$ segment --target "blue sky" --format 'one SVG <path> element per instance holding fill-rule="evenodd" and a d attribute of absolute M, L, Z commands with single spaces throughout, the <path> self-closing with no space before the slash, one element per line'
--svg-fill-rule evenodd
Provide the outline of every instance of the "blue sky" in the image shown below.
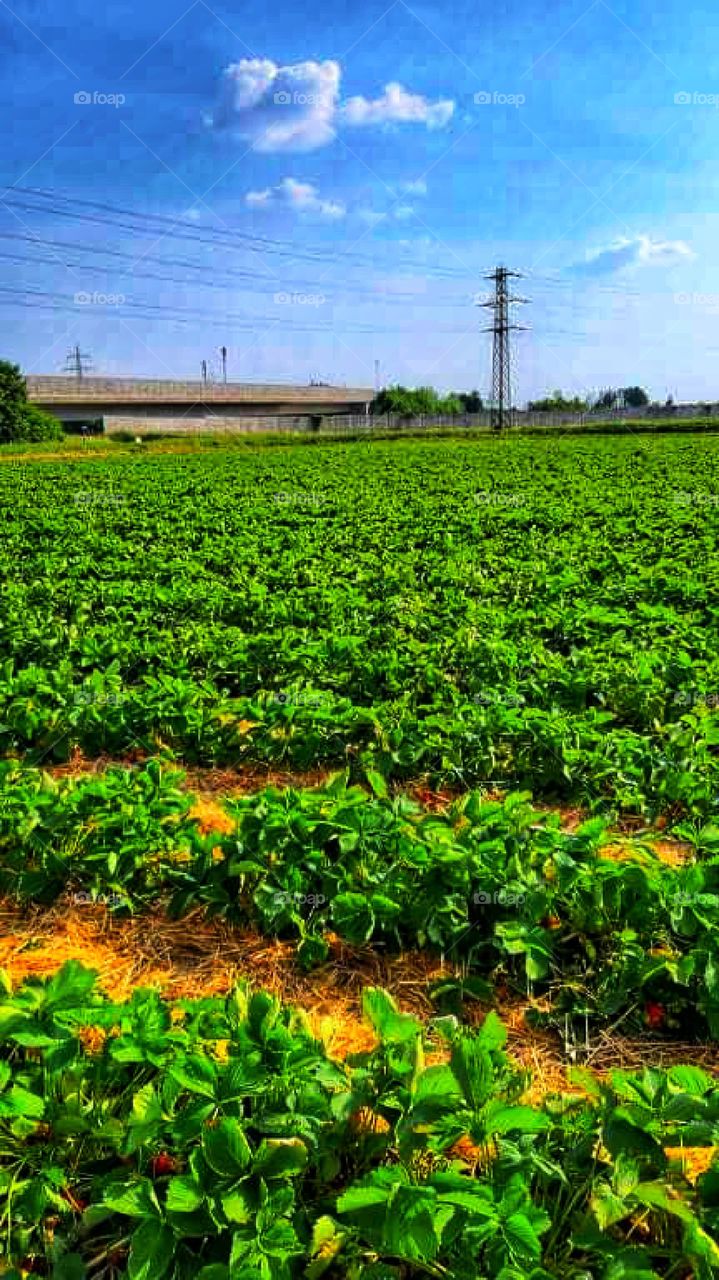
<path fill-rule="evenodd" d="M 719 313 L 719 270 L 715 261 L 719 88 L 709 5 L 524 0 L 496 7 L 319 0 L 312 10 L 284 1 L 240 5 L 165 0 L 149 5 L 0 1 L 0 91 L 5 122 L 0 217 L 4 351 L 30 371 L 55 372 L 74 343 L 92 353 L 97 372 L 197 377 L 203 357 L 216 369 L 218 345 L 227 344 L 229 374 L 242 379 L 326 380 L 371 386 L 378 364 L 380 380 L 487 390 L 490 337 L 482 332 L 485 273 L 501 260 L 525 272 L 517 289 L 531 300 L 518 318 L 532 327 L 514 340 L 518 400 L 558 387 L 577 392 L 640 381 L 655 397 L 719 398 L 713 333 Z"/>

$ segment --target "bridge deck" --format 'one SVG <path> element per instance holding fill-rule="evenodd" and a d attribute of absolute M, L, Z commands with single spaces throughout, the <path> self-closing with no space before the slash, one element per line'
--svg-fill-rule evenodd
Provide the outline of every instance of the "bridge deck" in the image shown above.
<path fill-rule="evenodd" d="M 285 384 L 218 383 L 196 381 L 148 380 L 124 378 L 84 377 L 42 375 L 28 375 L 26 379 L 29 399 L 48 405 L 98 402 L 103 404 L 154 403 L 245 403 L 252 404 L 275 403 L 303 405 L 362 405 L 371 401 L 374 393 L 371 389 L 321 386 L 296 386 Z"/>

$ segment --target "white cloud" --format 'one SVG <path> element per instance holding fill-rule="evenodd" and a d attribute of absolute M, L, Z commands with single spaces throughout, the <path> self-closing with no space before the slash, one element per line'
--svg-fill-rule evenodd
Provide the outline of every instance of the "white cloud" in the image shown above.
<path fill-rule="evenodd" d="M 307 151 L 327 145 L 335 138 L 337 126 L 342 123 L 352 127 L 408 123 L 421 123 L 430 129 L 443 128 L 453 115 L 455 103 L 450 100 L 430 101 L 421 94 L 413 93 L 395 82 L 387 84 L 382 95 L 372 100 L 360 95 L 351 98 L 342 106 L 339 101 L 341 70 L 338 61 L 330 60 L 281 65 L 270 59 L 245 58 L 227 67 L 223 73 L 216 110 L 205 119 L 213 129 L 230 131 L 246 141 L 258 152 Z"/>
<path fill-rule="evenodd" d="M 338 220 L 345 216 L 347 207 L 341 202 L 321 198 L 316 187 L 312 183 L 299 181 L 291 177 L 285 177 L 273 188 L 266 188 L 262 190 L 248 192 L 245 197 L 246 203 L 257 208 L 282 206 L 301 214 L 309 214 L 332 220 Z"/>
<path fill-rule="evenodd" d="M 418 196 L 426 196 L 428 190 L 427 183 L 424 178 L 419 178 L 406 181 L 400 184 L 399 189 L 407 195 Z"/>
<path fill-rule="evenodd" d="M 573 269 L 577 274 L 592 275 L 609 274 L 630 267 L 640 266 L 671 265 L 694 256 L 690 247 L 683 241 L 659 241 L 643 234 L 634 238 L 620 237 L 609 245 L 589 253 L 584 261 L 574 264 Z"/>
<path fill-rule="evenodd" d="M 431 102 L 421 94 L 413 93 L 405 89 L 397 81 L 387 84 L 381 97 L 371 100 L 360 95 L 349 98 L 341 109 L 341 118 L 347 126 L 360 127 L 398 123 L 423 123 L 430 129 L 443 128 L 453 116 L 455 104 L 452 100 L 439 100 Z"/>
<path fill-rule="evenodd" d="M 229 130 L 250 143 L 253 150 L 260 152 L 312 150 L 327 144 L 335 138 L 334 124 L 341 71 L 338 63 L 330 60 L 322 62 L 311 61 L 281 66 L 269 59 L 243 59 L 224 70 L 218 107 L 208 122 L 215 128 Z"/>
<path fill-rule="evenodd" d="M 251 191 L 246 194 L 245 199 L 247 204 L 255 206 L 261 206 L 269 203 L 272 199 L 273 193 L 270 188 L 266 188 L 261 191 Z"/>
<path fill-rule="evenodd" d="M 395 220 L 400 221 L 406 221 L 415 216 L 415 210 L 413 206 L 408 204 L 397 204 L 383 212 L 367 207 L 361 207 L 356 210 L 357 217 L 372 227 L 383 221 Z"/>

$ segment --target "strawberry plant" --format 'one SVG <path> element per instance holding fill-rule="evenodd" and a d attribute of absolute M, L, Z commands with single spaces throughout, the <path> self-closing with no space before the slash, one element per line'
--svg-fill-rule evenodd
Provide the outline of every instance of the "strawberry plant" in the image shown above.
<path fill-rule="evenodd" d="M 603 1278 L 675 1275 L 688 1268 L 708 1280 L 719 1271 L 716 1174 L 712 1167 L 694 1188 L 673 1153 L 686 1147 L 714 1150 L 719 1134 L 719 1091 L 712 1077 L 695 1067 L 613 1073 L 606 1083 L 581 1073 L 582 1094 L 552 1095 L 541 1108 L 521 1101 L 527 1082 L 504 1054 L 505 1030 L 493 1014 L 474 1032 L 444 1016 L 426 1030 L 379 989 L 365 992 L 365 1010 L 378 1038 L 375 1050 L 333 1063 L 299 1016 L 265 994 L 240 987 L 227 998 L 184 1001 L 174 1010 L 150 992 L 137 991 L 127 1004 L 112 1004 L 95 991 L 93 974 L 72 961 L 48 981 L 33 979 L 14 992 L 5 983 L 0 1010 L 0 1216 L 7 1275 L 46 1274 L 65 1280 L 125 1275 L 150 1280 L 291 1279 L 343 1275 L 359 1280 L 436 1276 L 455 1280 L 586 1275 Z M 426 1066 L 427 1033 L 440 1054 L 441 1062 Z M 634 1238 L 638 1214 L 646 1225 L 640 1242 Z"/>
<path fill-rule="evenodd" d="M 719 481 L 712 438 L 661 436 L 639 454 L 630 438 L 511 439 L 500 452 L 487 440 L 404 440 L 290 446 L 182 454 L 165 453 L 17 464 L 0 468 L 0 499 L 7 514 L 0 535 L 4 627 L 0 639 L 0 755 L 28 753 L 39 761 L 64 759 L 78 745 L 89 755 L 170 748 L 184 761 L 278 763 L 295 767 L 364 765 L 398 779 L 425 773 L 465 785 L 493 778 L 547 797 L 707 821 L 716 811 L 719 667 L 714 587 L 719 510 L 713 502 L 678 502 L 676 496 L 711 493 Z M 313 504 L 277 502 L 278 493 L 316 494 Z M 476 500 L 489 492 L 517 498 L 511 505 Z"/>

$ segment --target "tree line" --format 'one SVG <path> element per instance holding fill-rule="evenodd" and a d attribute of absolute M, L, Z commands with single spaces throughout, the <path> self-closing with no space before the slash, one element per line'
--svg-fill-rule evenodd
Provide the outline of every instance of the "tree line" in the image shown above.
<path fill-rule="evenodd" d="M 482 398 L 478 391 L 450 393 L 442 397 L 433 387 L 407 388 L 399 384 L 382 389 L 374 398 L 371 407 L 372 414 L 391 414 L 403 417 L 411 417 L 433 415 L 452 415 L 477 413 L 484 409 Z"/>
<path fill-rule="evenodd" d="M 486 407 L 479 392 L 452 392 L 442 395 L 432 387 L 408 388 L 398 384 L 382 389 L 374 398 L 370 409 L 373 414 L 388 414 L 410 418 L 419 416 L 473 414 L 482 412 Z M 556 390 L 537 400 L 528 402 L 527 410 L 537 412 L 586 412 L 619 408 L 638 408 L 649 404 L 648 393 L 640 385 L 620 388 L 608 388 L 601 391 L 593 398 L 570 397 Z"/>
<path fill-rule="evenodd" d="M 527 407 L 530 411 L 541 412 L 570 412 L 574 411 L 587 412 L 591 411 L 630 408 L 638 408 L 649 404 L 649 395 L 640 385 L 620 388 L 607 388 L 601 391 L 594 397 L 582 398 L 577 396 L 571 397 L 566 396 L 558 389 L 541 399 L 529 402 Z"/>

